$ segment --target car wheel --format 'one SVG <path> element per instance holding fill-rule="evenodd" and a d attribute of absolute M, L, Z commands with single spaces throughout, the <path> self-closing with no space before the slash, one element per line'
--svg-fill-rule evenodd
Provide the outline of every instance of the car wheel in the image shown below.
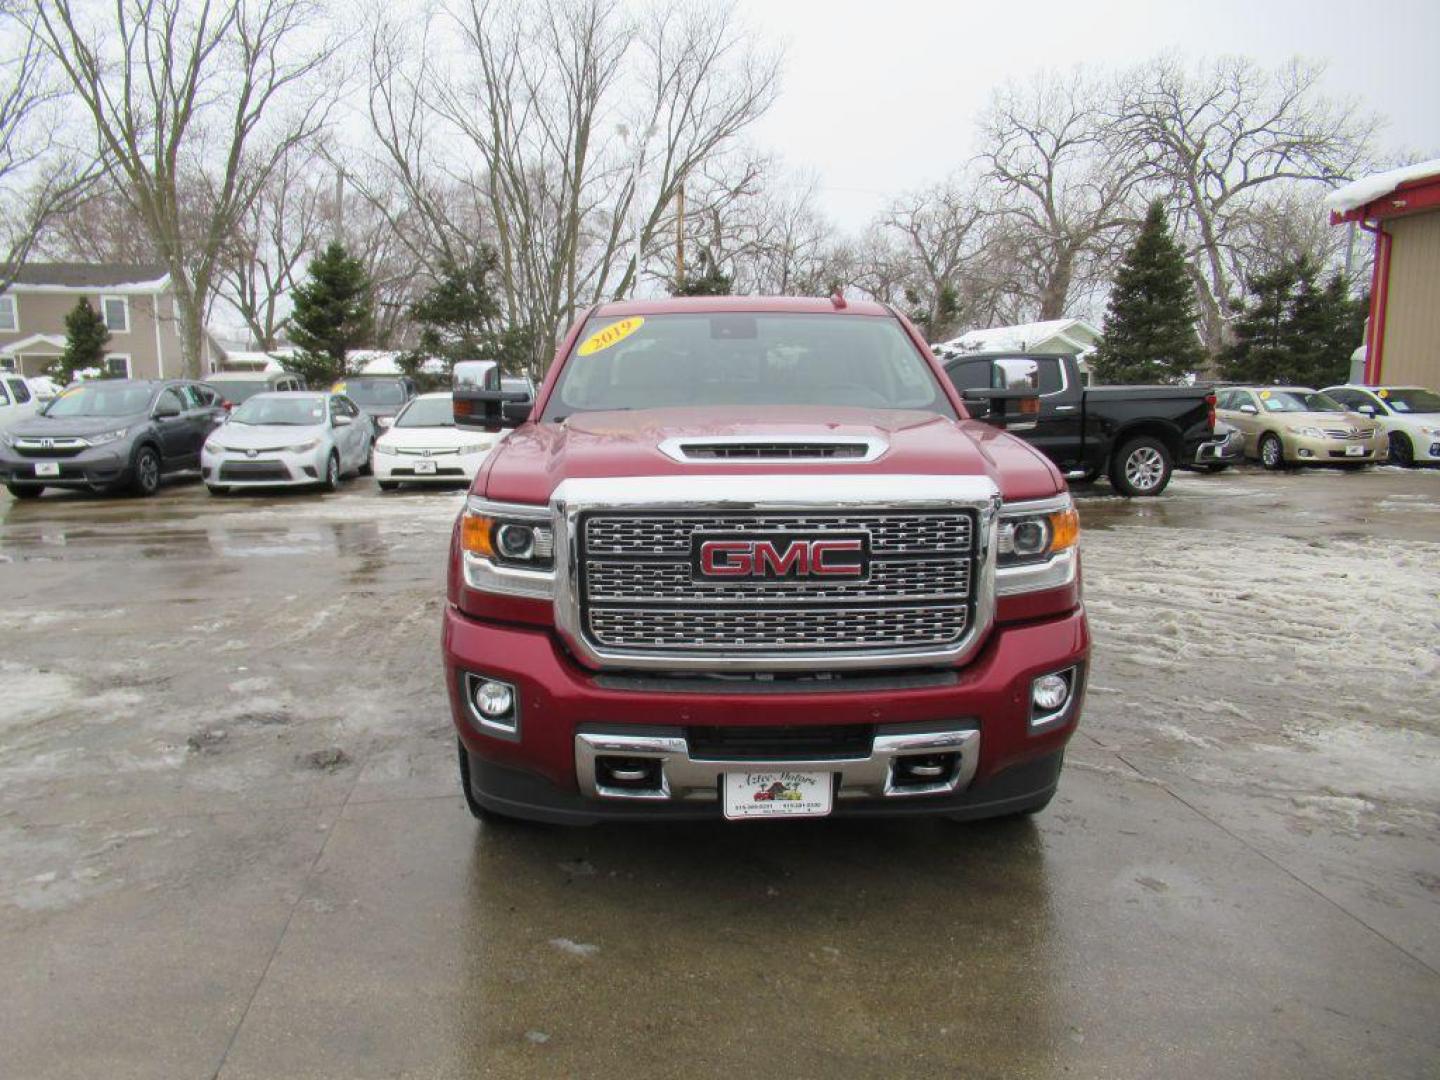
<path fill-rule="evenodd" d="M 1110 470 L 1110 482 L 1117 492 L 1128 497 L 1145 497 L 1159 495 L 1168 484 L 1172 471 L 1172 462 L 1169 451 L 1161 441 L 1151 436 L 1141 436 L 1127 442 L 1116 455 Z"/>
<path fill-rule="evenodd" d="M 160 486 L 161 462 L 158 454 L 151 446 L 142 446 L 136 454 L 132 468 L 132 490 L 138 495 L 145 497 L 154 495 Z"/>
<path fill-rule="evenodd" d="M 32 499 L 40 497 L 44 489 L 41 485 L 25 485 L 7 484 L 7 490 L 16 500 Z"/>
<path fill-rule="evenodd" d="M 230 490 L 228 486 L 212 485 L 206 485 L 208 493 L 213 496 L 223 496 L 228 494 Z"/>
<path fill-rule="evenodd" d="M 1389 461 L 1404 468 L 1412 468 L 1415 464 L 1414 448 L 1408 436 L 1400 432 L 1392 432 L 1389 436 Z"/>
<path fill-rule="evenodd" d="M 341 478 L 340 461 L 337 453 L 332 451 L 327 461 L 326 475 L 323 481 L 323 486 L 326 491 L 334 492 L 339 489 Z"/>
<path fill-rule="evenodd" d="M 457 738 L 460 782 L 467 807 L 474 818 L 488 825 L 496 825 L 514 823 L 515 819 L 488 809 L 478 802 L 473 793 L 471 785 L 470 764 L 469 753 L 462 741 Z"/>
<path fill-rule="evenodd" d="M 393 491 L 399 488 L 399 482 L 391 481 L 377 481 L 379 488 L 383 491 Z"/>
<path fill-rule="evenodd" d="M 1260 462 L 1265 469 L 1272 471 L 1277 471 L 1284 468 L 1285 464 L 1283 444 L 1278 436 L 1273 433 L 1268 433 L 1261 437 L 1259 445 Z"/>

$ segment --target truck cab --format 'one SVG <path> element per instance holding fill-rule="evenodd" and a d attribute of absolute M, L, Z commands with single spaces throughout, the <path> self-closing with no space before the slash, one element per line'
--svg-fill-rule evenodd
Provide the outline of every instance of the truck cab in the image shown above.
<path fill-rule="evenodd" d="M 566 336 L 527 416 L 519 417 L 494 365 L 457 365 L 456 423 L 479 428 L 516 427 L 484 462 L 453 531 L 442 644 L 464 794 L 475 815 L 583 824 L 609 820 L 940 814 L 962 819 L 1037 811 L 1051 799 L 1083 702 L 1090 642 L 1081 599 L 1077 516 L 1060 471 L 1035 447 L 974 418 L 914 327 L 886 305 L 830 300 L 718 297 L 609 303 L 587 311 Z"/>

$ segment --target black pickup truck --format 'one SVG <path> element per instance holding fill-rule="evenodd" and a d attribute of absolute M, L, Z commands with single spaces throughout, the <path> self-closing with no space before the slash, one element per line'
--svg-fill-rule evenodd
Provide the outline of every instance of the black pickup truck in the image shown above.
<path fill-rule="evenodd" d="M 1116 491 L 1125 496 L 1154 496 L 1165 490 L 1175 464 L 1192 462 L 1201 444 L 1213 438 L 1215 396 L 1208 386 L 1083 386 L 1075 359 L 1068 355 L 1006 352 L 940 355 L 946 371 L 978 420 L 988 417 L 993 397 L 1012 397 L 1017 390 L 1038 395 L 1038 415 L 1011 418 L 1007 429 L 1041 449 L 1071 479 L 1093 480 L 1106 473 Z"/>

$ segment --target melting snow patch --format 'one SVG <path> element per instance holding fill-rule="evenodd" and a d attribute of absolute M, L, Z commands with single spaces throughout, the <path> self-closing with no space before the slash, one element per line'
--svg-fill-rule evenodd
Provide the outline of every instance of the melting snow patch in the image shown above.
<path fill-rule="evenodd" d="M 594 944 L 580 943 L 564 937 L 550 939 L 549 944 L 553 947 L 570 955 L 585 958 L 589 958 L 600 951 L 600 947 Z"/>

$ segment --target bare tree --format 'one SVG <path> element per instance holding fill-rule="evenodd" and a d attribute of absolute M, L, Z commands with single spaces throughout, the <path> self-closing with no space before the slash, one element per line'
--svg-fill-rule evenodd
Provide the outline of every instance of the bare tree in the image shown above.
<path fill-rule="evenodd" d="M 1228 301 L 1237 288 L 1234 253 L 1265 196 L 1296 183 L 1334 184 L 1353 175 L 1368 155 L 1378 122 L 1351 104 L 1328 99 L 1319 92 L 1323 66 L 1296 59 L 1270 72 L 1244 57 L 1227 57 L 1192 68 L 1173 56 L 1164 56 L 1125 75 L 1114 119 L 1115 131 L 1136 158 L 1144 161 L 1150 180 L 1169 195 L 1181 241 L 1186 245 L 1197 293 L 1203 343 L 1213 356 L 1228 342 Z"/>
<path fill-rule="evenodd" d="M 1106 114 L 1108 87 L 1077 68 L 1066 75 L 1042 73 L 1023 86 L 1011 84 L 995 92 L 979 124 L 983 147 L 981 159 L 992 177 L 1002 185 L 1016 274 L 1042 320 L 1065 316 L 1074 291 L 1086 292 L 1112 268 L 1122 239 L 1139 220 L 1134 194 L 1145 173 L 1143 163 L 1132 155 L 1116 154 Z"/>
<path fill-rule="evenodd" d="M 257 348 L 268 351 L 275 348 L 287 313 L 287 295 L 297 282 L 304 258 L 315 250 L 323 223 L 326 184 L 319 155 L 298 147 L 285 156 L 241 216 L 239 222 L 225 242 L 216 286 L 219 297 L 230 305 L 244 321 Z"/>
<path fill-rule="evenodd" d="M 171 275 L 186 371 L 199 375 L 206 311 L 217 286 L 226 249 L 243 217 L 294 147 L 312 139 L 325 123 L 337 81 L 321 77 L 334 43 L 319 39 L 319 8 L 309 0 L 116 0 L 107 17 L 82 15 L 70 0 L 44 0 L 35 4 L 31 21 L 89 115 L 122 191 L 141 217 Z M 199 200 L 192 231 L 182 202 L 188 181 Z"/>
<path fill-rule="evenodd" d="M 49 55 L 30 24 L 18 17 L 14 4 L 0 1 L 0 291 L 7 287 L 26 260 L 49 222 L 73 209 L 100 172 L 99 156 L 94 150 L 94 141 L 79 136 L 65 114 L 66 88 L 55 79 Z"/>
<path fill-rule="evenodd" d="M 507 320 L 532 331 L 542 364 L 559 327 L 582 305 L 633 291 L 645 266 L 641 254 L 661 259 L 656 240 L 672 223 L 678 186 L 732 146 L 740 132 L 768 107 L 776 89 L 777 61 L 756 53 L 729 3 L 657 4 L 633 17 L 615 0 L 459 0 L 444 16 L 416 28 L 381 22 L 371 32 L 369 118 L 378 153 L 368 155 L 361 187 L 374 203 L 389 181 L 400 187 L 415 230 L 408 241 L 432 268 L 442 257 L 462 262 L 466 250 L 481 241 L 496 248 Z"/>

